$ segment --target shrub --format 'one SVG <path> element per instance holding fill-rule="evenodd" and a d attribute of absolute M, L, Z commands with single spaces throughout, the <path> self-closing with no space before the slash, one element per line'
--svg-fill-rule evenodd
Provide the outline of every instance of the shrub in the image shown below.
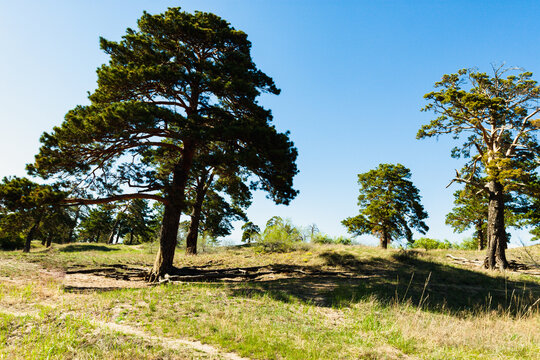
<path fill-rule="evenodd" d="M 269 220 L 263 233 L 257 236 L 257 245 L 263 252 L 288 252 L 297 249 L 299 244 L 303 243 L 303 237 L 301 232 L 297 227 L 292 224 L 290 220 L 281 218 L 276 216 Z"/>
<path fill-rule="evenodd" d="M 5 250 L 10 250 L 21 249 L 23 248 L 25 243 L 25 239 L 22 235 L 18 234 L 8 235 L 9 234 L 5 234 L 1 236 L 0 237 L 0 249 Z"/>
<path fill-rule="evenodd" d="M 311 240 L 312 243 L 321 244 L 330 244 L 334 243 L 334 239 L 333 239 L 329 236 L 325 234 L 319 233 L 315 233 L 317 234 L 314 234 Z"/>
<path fill-rule="evenodd" d="M 320 233 L 317 233 L 312 237 L 311 241 L 312 243 L 321 244 L 335 244 L 350 245 L 353 243 L 352 242 L 351 238 L 350 238 L 343 236 L 334 237 L 334 238 L 328 235 Z"/>
<path fill-rule="evenodd" d="M 411 247 L 414 248 L 424 248 L 425 250 L 440 249 L 447 249 L 452 248 L 452 244 L 447 240 L 441 241 L 434 239 L 424 237 L 419 239 L 415 240 Z"/>
<path fill-rule="evenodd" d="M 477 250 L 478 248 L 478 239 L 470 237 L 466 238 L 464 238 L 461 243 L 456 246 L 457 249 L 466 250 Z"/>
<path fill-rule="evenodd" d="M 348 237 L 343 236 L 339 236 L 335 238 L 334 241 L 336 244 L 349 245 L 353 244 L 352 243 L 352 239 Z"/>

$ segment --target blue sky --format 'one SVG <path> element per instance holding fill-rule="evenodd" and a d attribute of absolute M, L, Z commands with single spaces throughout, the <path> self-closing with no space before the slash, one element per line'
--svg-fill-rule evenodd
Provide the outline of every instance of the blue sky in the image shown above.
<path fill-rule="evenodd" d="M 31 162 L 39 147 L 39 136 L 61 122 L 65 113 L 76 105 L 87 103 L 87 93 L 96 87 L 96 67 L 108 60 L 100 50 L 98 40 L 101 35 L 110 40 L 119 40 L 127 27 L 134 27 L 142 12 L 159 13 L 171 6 L 180 6 L 187 11 L 197 10 L 214 12 L 229 21 L 235 28 L 245 31 L 253 44 L 252 56 L 258 67 L 273 78 L 283 92 L 278 96 L 264 96 L 260 102 L 273 111 L 276 126 L 281 130 L 289 130 L 299 151 L 298 166 L 301 172 L 294 181 L 301 194 L 287 207 L 274 205 L 262 194 L 256 194 L 247 215 L 261 227 L 273 215 L 288 217 L 299 226 L 316 223 L 321 230 L 332 235 L 346 234 L 339 221 L 356 213 L 357 183 L 356 174 L 370 170 L 380 163 L 401 163 L 411 169 L 414 182 L 423 197 L 423 203 L 429 215 L 430 237 L 458 241 L 466 235 L 455 234 L 444 223 L 445 214 L 452 208 L 452 194 L 458 187 L 446 188 L 460 162 L 450 158 L 451 139 L 417 141 L 414 137 L 419 127 L 434 116 L 418 111 L 425 105 L 423 96 L 443 74 L 467 67 L 476 67 L 488 71 L 492 63 L 520 66 L 540 76 L 540 21 L 540 1 L 349 1 L 280 0 L 268 1 L 247 0 L 185 1 L 9 1 L 5 0 L 0 3 L 0 118 L 3 130 L 0 134 L 0 176 L 25 174 L 24 165 Z M 527 231 L 514 235 L 513 241 L 529 239 Z M 234 241 L 239 235 L 238 229 L 228 241 Z M 374 243 L 370 237 L 362 237 L 363 242 Z"/>

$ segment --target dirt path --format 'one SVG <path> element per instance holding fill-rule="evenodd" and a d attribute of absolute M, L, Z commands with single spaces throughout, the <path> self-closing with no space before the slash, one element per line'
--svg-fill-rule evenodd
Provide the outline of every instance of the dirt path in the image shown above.
<path fill-rule="evenodd" d="M 250 360 L 250 359 L 242 357 L 234 353 L 229 352 L 225 352 L 213 346 L 197 341 L 159 336 L 152 335 L 142 330 L 131 326 L 109 322 L 100 321 L 95 319 L 90 322 L 99 327 L 127 335 L 130 335 L 144 339 L 153 345 L 158 345 L 170 350 L 182 350 L 186 347 L 213 356 L 228 360 Z M 31 310 L 25 311 L 10 309 L 0 305 L 0 312 L 6 314 L 18 317 L 30 316 L 35 318 L 38 317 L 38 312 Z M 77 315 L 75 312 L 73 315 Z"/>
<path fill-rule="evenodd" d="M 217 348 L 207 344 L 204 344 L 198 341 L 156 336 L 151 335 L 139 329 L 130 326 L 107 322 L 94 321 L 95 324 L 105 328 L 125 334 L 140 337 L 169 349 L 174 350 L 180 350 L 184 347 L 187 346 L 195 350 L 211 355 L 222 357 L 223 359 L 234 360 L 249 360 L 248 358 L 244 358 L 234 353 L 227 352 L 223 352 Z"/>

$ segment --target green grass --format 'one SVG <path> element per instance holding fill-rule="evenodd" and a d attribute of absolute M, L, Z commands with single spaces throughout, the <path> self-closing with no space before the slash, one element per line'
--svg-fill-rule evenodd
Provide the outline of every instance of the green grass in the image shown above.
<path fill-rule="evenodd" d="M 203 358 L 202 354 L 187 348 L 180 350 L 170 350 L 164 349 L 158 344 L 150 344 L 143 339 L 103 329 L 98 327 L 87 319 L 70 315 L 63 316 L 53 311 L 43 311 L 37 316 L 16 316 L 0 313 L 0 358 L 11 359 L 159 359 L 167 358 L 184 359 Z"/>
<path fill-rule="evenodd" d="M 91 318 L 129 326 L 160 336 L 197 340 L 255 359 L 317 359 L 398 358 L 408 356 L 429 359 L 535 359 L 540 350 L 540 315 L 538 304 L 540 297 L 540 278 L 512 272 L 503 273 L 460 267 L 448 261 L 445 255 L 450 252 L 457 256 L 480 257 L 482 253 L 440 250 L 403 253 L 396 250 L 385 251 L 361 246 L 315 246 L 290 253 L 261 254 L 250 248 L 230 248 L 196 256 L 177 255 L 177 266 L 200 267 L 207 270 L 277 264 L 290 271 L 262 278 L 257 281 L 243 281 L 184 283 L 142 288 L 107 291 L 65 292 L 61 285 L 62 279 L 48 276 L 41 269 L 60 269 L 103 266 L 120 263 L 149 267 L 154 257 L 148 247 L 78 245 L 45 250 L 38 247 L 29 255 L 10 252 L 0 254 L 0 276 L 12 279 L 0 285 L 0 306 L 15 309 L 49 309 L 56 314 L 69 312 L 74 318 L 42 317 L 38 319 L 3 316 L 2 336 L 11 339 L 2 350 L 6 354 L 18 347 L 25 349 L 20 358 L 45 358 L 50 348 L 57 358 L 73 356 L 73 349 L 80 349 L 87 358 L 102 358 L 110 352 L 112 358 L 152 358 L 153 350 L 141 350 L 137 353 L 130 347 L 143 340 L 127 337 L 125 348 L 92 324 Z M 156 351 L 163 357 L 172 356 L 158 346 Z M 95 338 L 108 339 L 106 344 L 96 345 Z M 24 332 L 28 322 L 37 333 Z M 509 251 L 509 257 L 519 255 L 516 250 Z M 145 344 L 152 349 L 159 344 Z M 529 249 L 536 255 L 537 247 Z"/>

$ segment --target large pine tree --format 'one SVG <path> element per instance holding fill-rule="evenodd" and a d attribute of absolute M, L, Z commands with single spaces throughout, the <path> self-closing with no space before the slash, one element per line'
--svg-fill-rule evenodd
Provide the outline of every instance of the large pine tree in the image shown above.
<path fill-rule="evenodd" d="M 93 204 L 140 198 L 161 201 L 164 205 L 159 251 L 150 276 L 151 281 L 172 271 L 180 214 L 186 210 L 185 192 L 195 154 L 217 142 L 234 149 L 237 162 L 252 175 L 258 187 L 269 192 L 269 196 L 278 203 L 288 203 L 297 193 L 292 187 L 292 180 L 297 171 L 295 163 L 297 153 L 287 134 L 279 133 L 271 124 L 271 113 L 258 104 L 256 99 L 262 92 L 279 93 L 272 79 L 256 68 L 250 56 L 251 45 L 244 32 L 235 29 L 227 22 L 214 14 L 202 12 L 186 13 L 177 8 L 170 8 L 165 13 L 156 15 L 144 13 L 138 22 L 138 30 L 128 29 L 120 43 L 101 39 L 101 47 L 110 57 L 110 61 L 98 69 L 98 89 L 90 95 L 91 105 L 78 107 L 68 112 L 62 125 L 42 136 L 42 146 L 30 171 L 45 177 L 55 176 L 66 181 L 65 185 L 74 188 L 86 188 L 93 197 L 70 199 L 71 204 Z"/>

